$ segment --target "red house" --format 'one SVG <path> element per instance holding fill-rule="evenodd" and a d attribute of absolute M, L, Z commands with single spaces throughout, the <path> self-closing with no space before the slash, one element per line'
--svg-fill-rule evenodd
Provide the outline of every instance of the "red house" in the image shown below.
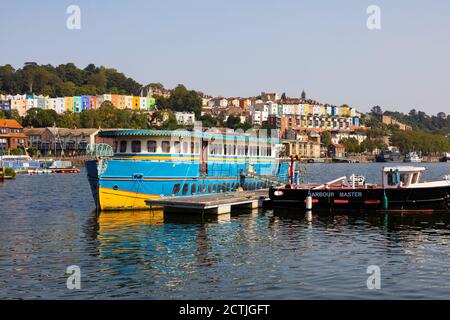
<path fill-rule="evenodd" d="M 23 128 L 16 120 L 10 119 L 0 119 L 0 149 L 15 149 L 19 147 L 24 147 L 28 145 L 28 137 L 23 132 Z"/>

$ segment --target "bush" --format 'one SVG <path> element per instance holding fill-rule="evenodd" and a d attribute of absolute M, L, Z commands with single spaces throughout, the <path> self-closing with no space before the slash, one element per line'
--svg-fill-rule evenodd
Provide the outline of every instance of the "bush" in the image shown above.
<path fill-rule="evenodd" d="M 5 168 L 5 176 L 9 176 L 13 178 L 15 178 L 16 174 L 15 170 L 11 168 Z"/>

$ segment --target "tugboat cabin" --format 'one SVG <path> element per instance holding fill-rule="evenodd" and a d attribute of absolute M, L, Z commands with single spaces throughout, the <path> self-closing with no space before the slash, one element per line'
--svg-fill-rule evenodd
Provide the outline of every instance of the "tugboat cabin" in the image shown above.
<path fill-rule="evenodd" d="M 387 167 L 383 168 L 382 184 L 386 189 L 391 188 L 402 188 L 417 187 L 418 184 L 420 184 L 420 180 L 422 173 L 427 169 L 423 167 L 402 166 L 397 167 Z"/>

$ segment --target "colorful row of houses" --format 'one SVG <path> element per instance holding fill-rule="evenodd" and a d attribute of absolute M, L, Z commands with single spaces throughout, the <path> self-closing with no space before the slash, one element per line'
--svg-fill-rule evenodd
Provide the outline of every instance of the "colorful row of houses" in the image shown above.
<path fill-rule="evenodd" d="M 53 98 L 46 96 L 38 95 L 0 95 L 0 109 L 6 111 L 17 110 L 20 116 L 25 116 L 28 110 L 34 108 L 54 110 L 58 113 L 71 112 L 78 113 L 84 110 L 97 109 L 106 101 L 110 101 L 115 107 L 120 109 L 141 110 L 149 111 L 155 109 L 155 99 L 150 97 L 131 96 L 111 94 L 104 94 L 102 95 L 93 96 L 85 95 L 81 96 L 61 97 Z"/>

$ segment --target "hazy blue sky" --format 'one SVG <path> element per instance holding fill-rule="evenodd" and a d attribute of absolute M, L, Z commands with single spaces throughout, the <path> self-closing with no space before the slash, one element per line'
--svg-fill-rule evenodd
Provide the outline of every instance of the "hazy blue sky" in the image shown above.
<path fill-rule="evenodd" d="M 299 96 L 303 87 L 309 97 L 333 104 L 349 103 L 364 112 L 377 104 L 387 109 L 406 111 L 415 108 L 431 113 L 450 112 L 450 0 L 415 1 L 313 0 L 308 1 L 216 0 L 188 0 L 151 1 L 147 0 L 105 1 L 64 0 L 12 1 L 1 0 L 0 39 L 1 43 L 0 64 L 8 63 L 20 68 L 25 61 L 35 61 L 41 64 L 57 64 L 72 62 L 83 68 L 90 63 L 114 67 L 142 83 L 159 82 L 170 88 L 180 83 L 213 95 L 238 96 L 252 96 L 264 91 L 286 92 L 290 96 Z M 371 3 L 381 7 L 382 30 L 372 32 L 366 28 L 366 9 Z M 72 3 L 81 7 L 81 30 L 68 30 L 66 9 Z"/>

